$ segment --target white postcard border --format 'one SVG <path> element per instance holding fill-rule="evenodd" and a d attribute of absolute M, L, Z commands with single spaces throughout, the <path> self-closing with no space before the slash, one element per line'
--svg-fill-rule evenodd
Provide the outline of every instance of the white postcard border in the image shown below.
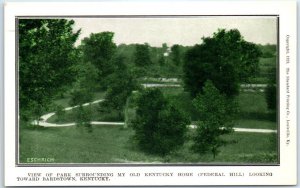
<path fill-rule="evenodd" d="M 295 1 L 234 1 L 230 2 L 226 1 L 206 1 L 185 3 L 177 1 L 173 3 L 165 2 L 140 2 L 113 2 L 91 3 L 6 3 L 5 9 L 4 70 L 4 99 L 5 105 L 4 109 L 5 125 L 5 185 L 8 186 L 77 186 L 114 186 L 118 185 L 129 186 L 135 185 L 139 186 L 144 185 L 158 186 L 167 185 L 184 185 L 188 186 L 201 185 L 292 185 L 296 184 L 297 178 L 296 145 L 297 140 L 296 137 L 297 114 L 296 107 L 297 103 L 296 96 L 296 40 L 296 5 Z M 141 166 L 81 167 L 20 167 L 16 166 L 16 142 L 15 144 L 16 132 L 15 128 L 16 120 L 15 114 L 16 108 L 16 103 L 15 96 L 16 90 L 15 81 L 16 70 L 15 63 L 16 57 L 15 46 L 16 42 L 15 27 L 15 18 L 19 16 L 94 16 L 97 15 L 279 15 L 280 23 L 280 75 L 280 166 Z M 17 181 L 17 177 L 28 177 L 28 173 L 42 173 L 43 176 L 59 173 L 84 173 L 112 173 L 115 175 L 108 181 L 58 181 L 47 182 L 37 181 Z M 273 176 L 267 177 L 253 176 L 235 177 L 196 176 L 200 173 L 223 173 L 227 174 L 231 172 L 248 174 L 252 172 L 271 172 Z M 194 177 L 156 177 L 154 178 L 142 176 L 146 172 L 169 173 L 195 173 Z M 117 173 L 126 173 L 126 177 L 117 177 Z M 289 131 L 286 124 L 289 119 Z M 287 63 L 287 56 L 289 56 L 289 63 Z M 289 74 L 287 74 L 287 68 L 289 68 Z"/>

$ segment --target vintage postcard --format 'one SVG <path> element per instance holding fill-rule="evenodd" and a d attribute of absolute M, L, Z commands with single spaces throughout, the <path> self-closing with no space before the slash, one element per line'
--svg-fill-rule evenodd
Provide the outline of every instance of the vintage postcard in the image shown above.
<path fill-rule="evenodd" d="M 297 181 L 296 165 L 296 1 L 212 1 L 195 2 L 159 2 L 45 3 L 6 3 L 5 8 L 5 186 L 188 186 L 211 185 L 295 185 Z"/>

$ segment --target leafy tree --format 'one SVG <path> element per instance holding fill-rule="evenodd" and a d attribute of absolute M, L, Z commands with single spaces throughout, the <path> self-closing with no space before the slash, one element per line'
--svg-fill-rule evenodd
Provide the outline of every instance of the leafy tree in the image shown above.
<path fill-rule="evenodd" d="M 173 61 L 175 65 L 180 65 L 181 63 L 181 55 L 180 46 L 177 44 L 176 44 L 172 46 L 171 49 L 171 55 L 172 61 Z"/>
<path fill-rule="evenodd" d="M 161 55 L 158 60 L 158 64 L 161 66 L 163 66 L 166 62 L 166 60 L 164 56 L 162 55 Z"/>
<path fill-rule="evenodd" d="M 80 31 L 73 31 L 74 20 L 58 19 L 19 19 L 19 95 L 21 118 L 24 118 L 24 114 L 28 115 L 33 113 L 34 116 L 39 115 L 48 108 L 50 101 L 57 93 L 62 91 L 62 87 L 72 82 L 76 73 L 71 68 L 76 61 L 78 55 L 74 45 L 79 35 Z"/>
<path fill-rule="evenodd" d="M 81 43 L 80 49 L 82 50 L 83 54 L 83 62 L 89 62 L 93 64 L 98 70 L 98 76 L 99 80 L 102 85 L 103 89 L 107 87 L 107 83 L 105 81 L 107 76 L 111 74 L 112 73 L 114 68 L 112 63 L 111 61 L 116 51 L 116 45 L 113 41 L 114 32 L 102 32 L 100 33 L 91 33 L 89 37 L 84 38 Z"/>
<path fill-rule="evenodd" d="M 206 153 L 210 151 L 213 155 L 215 157 L 219 152 L 218 148 L 226 144 L 226 141 L 221 138 L 221 135 L 228 134 L 232 132 L 233 122 L 234 116 L 237 112 L 237 106 L 235 102 L 231 99 L 227 99 L 225 95 L 220 93 L 210 80 L 207 80 L 203 89 L 203 94 L 198 94 L 196 98 L 193 101 L 195 107 L 201 114 L 201 120 L 197 122 L 196 134 L 194 138 L 194 144 L 192 148 L 195 152 L 202 154 Z"/>
<path fill-rule="evenodd" d="M 122 116 L 127 99 L 131 94 L 133 90 L 137 87 L 137 84 L 135 79 L 133 75 L 127 68 L 123 61 L 123 57 L 121 56 L 122 57 L 118 57 L 114 60 L 118 63 L 114 63 L 116 64 L 116 68 L 114 72 L 109 78 L 110 81 L 107 92 L 105 96 L 105 101 L 101 104 L 100 105 L 107 110 L 115 110 L 119 112 L 119 114 L 120 118 Z"/>
<path fill-rule="evenodd" d="M 194 47 L 187 51 L 184 64 L 184 77 L 185 87 L 194 97 L 203 90 L 204 83 L 208 80 L 211 80 L 221 93 L 223 93 L 231 97 L 237 95 L 239 92 L 240 83 L 246 81 L 258 72 L 258 64 L 261 53 L 258 47 L 253 43 L 248 42 L 244 40 L 239 31 L 235 29 L 227 31 L 222 29 L 215 33 L 214 33 L 213 37 L 202 37 L 203 43 L 199 45 L 195 45 Z"/>
<path fill-rule="evenodd" d="M 185 134 L 187 130 L 187 126 L 190 122 L 186 115 L 173 105 L 169 103 L 167 99 L 163 96 L 162 92 L 158 89 L 146 89 L 140 96 L 137 102 L 136 119 L 135 119 L 133 127 L 135 131 L 135 138 L 139 144 L 140 148 L 147 152 L 161 155 L 165 155 L 183 145 L 184 141 Z"/>
<path fill-rule="evenodd" d="M 134 61 L 137 66 L 141 67 L 150 65 L 152 62 L 151 63 L 150 52 L 150 48 L 149 44 L 145 43 L 146 44 L 136 44 L 135 60 Z"/>
<path fill-rule="evenodd" d="M 164 44 L 163 42 L 162 47 L 163 52 L 166 52 L 168 50 L 168 46 L 165 42 Z"/>
<path fill-rule="evenodd" d="M 70 105 L 75 105 L 82 104 L 87 102 L 91 102 L 93 98 L 93 94 L 95 90 L 97 87 L 98 71 L 96 67 L 95 69 L 95 66 L 89 62 L 86 63 L 80 62 L 73 68 L 77 73 L 76 81 L 73 85 L 73 89 L 71 93 L 71 96 Z"/>

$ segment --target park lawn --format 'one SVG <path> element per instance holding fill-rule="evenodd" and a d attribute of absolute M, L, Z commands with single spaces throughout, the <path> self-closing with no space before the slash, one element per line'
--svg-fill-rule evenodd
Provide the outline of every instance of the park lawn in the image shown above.
<path fill-rule="evenodd" d="M 276 130 L 277 128 L 277 121 L 276 112 L 268 110 L 266 101 L 265 96 L 265 94 L 260 92 L 241 92 L 237 99 L 239 104 L 240 110 L 239 115 L 238 113 L 235 127 L 248 128 L 252 128 L 271 129 Z"/>
<path fill-rule="evenodd" d="M 187 141 L 183 148 L 164 157 L 144 153 L 140 151 L 131 139 L 135 132 L 130 128 L 125 129 L 120 126 L 92 126 L 92 133 L 83 127 L 75 127 L 47 128 L 29 129 L 20 127 L 20 163 L 26 163 L 27 158 L 36 157 L 45 158 L 43 157 L 54 158 L 54 163 L 200 163 L 238 163 L 277 163 L 276 148 L 276 139 L 273 134 L 251 133 L 234 133 L 225 137 L 232 143 L 221 148 L 221 152 L 214 159 L 211 153 L 203 155 L 193 153 L 190 149 L 191 141 Z"/>

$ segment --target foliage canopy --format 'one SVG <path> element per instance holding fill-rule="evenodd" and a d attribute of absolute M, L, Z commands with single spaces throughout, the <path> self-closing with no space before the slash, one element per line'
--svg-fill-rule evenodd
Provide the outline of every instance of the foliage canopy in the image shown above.
<path fill-rule="evenodd" d="M 77 59 L 78 55 L 77 51 L 75 49 L 74 44 L 79 36 L 80 30 L 74 32 L 72 28 L 74 22 L 73 20 L 59 19 L 19 19 L 19 96 L 21 115 L 28 116 L 30 114 L 39 117 L 48 106 L 52 97 L 62 90 L 65 85 L 73 82 L 76 73 L 72 70 L 72 66 Z"/>
<path fill-rule="evenodd" d="M 234 29 L 227 31 L 225 29 L 221 29 L 214 33 L 212 37 L 202 37 L 203 43 L 195 45 L 194 47 L 187 51 L 183 68 L 184 72 L 184 77 L 185 87 L 194 97 L 203 90 L 204 84 L 207 80 L 211 80 L 221 93 L 223 93 L 230 97 L 238 94 L 241 82 L 247 81 L 252 76 L 258 72 L 258 63 L 261 52 L 255 44 L 245 41 L 238 30 Z"/>

